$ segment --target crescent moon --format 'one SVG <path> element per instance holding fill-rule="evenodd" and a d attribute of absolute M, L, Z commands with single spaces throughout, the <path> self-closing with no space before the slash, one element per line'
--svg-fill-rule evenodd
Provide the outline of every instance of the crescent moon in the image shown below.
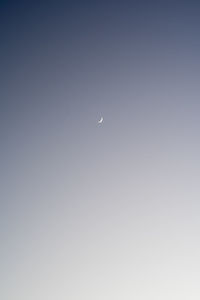
<path fill-rule="evenodd" d="M 103 121 L 103 117 L 101 117 L 101 118 L 98 122 L 100 125 Z"/>

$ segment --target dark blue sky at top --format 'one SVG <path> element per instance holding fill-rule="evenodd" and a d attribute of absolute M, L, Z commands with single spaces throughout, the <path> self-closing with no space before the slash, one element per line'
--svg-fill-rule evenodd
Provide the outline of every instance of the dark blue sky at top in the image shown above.
<path fill-rule="evenodd" d="M 78 29 L 83 31 L 86 27 L 101 25 L 103 28 L 104 24 L 111 27 L 115 25 L 117 29 L 124 27 L 128 28 L 129 25 L 139 25 L 143 24 L 154 23 L 159 26 L 171 26 L 175 26 L 174 29 L 180 24 L 184 27 L 186 25 L 194 29 L 199 23 L 199 19 L 200 5 L 198 1 L 57 1 L 40 2 L 28 1 L 1 1 L 0 5 L 1 23 L 1 32 L 9 34 L 15 34 L 17 29 L 25 32 L 30 29 L 37 30 L 39 26 L 42 29 L 48 24 L 52 30 L 55 25 L 60 25 L 60 30 L 62 30 L 62 25 L 71 25 L 72 27 L 63 29 L 69 32 Z M 82 29 L 79 25 L 83 25 Z M 118 21 L 123 23 L 117 23 Z"/>
<path fill-rule="evenodd" d="M 87 40 L 91 38 L 96 41 L 100 41 L 106 45 L 107 39 L 119 39 L 120 43 L 134 40 L 136 36 L 139 41 L 143 36 L 146 41 L 147 51 L 149 46 L 151 46 L 151 41 L 155 36 L 162 40 L 169 39 L 169 43 L 178 43 L 182 42 L 186 48 L 190 48 L 198 51 L 200 42 L 199 36 L 200 14 L 200 4 L 196 1 L 57 1 L 44 2 L 8 1 L 1 1 L 0 6 L 1 60 L 2 65 L 7 59 L 11 61 L 17 57 L 18 53 L 26 53 L 26 47 L 39 46 L 42 42 L 47 45 L 49 41 L 59 42 L 65 39 L 69 45 L 67 51 L 74 52 L 75 48 L 73 45 L 74 40 L 78 42 L 83 39 Z M 4 68 L 1 68 L 1 72 L 4 72 Z"/>
<path fill-rule="evenodd" d="M 158 56 L 165 51 L 172 56 L 175 51 L 174 60 L 182 56 L 198 65 L 198 61 L 200 50 L 200 39 L 199 35 L 200 21 L 200 5 L 198 1 L 57 1 L 0 1 L 0 39 L 1 46 L 0 61 L 1 65 L 0 76 L 3 88 L 1 93 L 5 92 L 1 99 L 1 107 L 8 107 L 11 101 L 15 108 L 18 104 L 15 100 L 8 97 L 7 91 L 12 89 L 20 64 L 32 64 L 29 74 L 37 64 L 41 74 L 45 68 L 41 68 L 44 62 L 52 67 L 57 64 L 63 64 L 63 56 L 65 65 L 70 70 L 72 60 L 83 64 L 87 57 L 94 60 L 102 55 L 108 65 L 115 55 L 116 62 L 123 54 L 129 58 L 127 65 L 131 63 L 131 56 L 133 52 L 143 53 L 143 60 L 151 53 Z M 2 108 L 1 113 L 5 116 L 5 112 Z M 162 46 L 162 51 L 158 48 Z"/>
<path fill-rule="evenodd" d="M 86 41 L 92 37 L 106 44 L 106 39 L 118 38 L 123 45 L 123 41 L 132 40 L 137 36 L 139 40 L 144 36 L 146 40 L 147 52 L 150 45 L 151 47 L 151 39 L 155 36 L 165 40 L 169 37 L 169 43 L 178 42 L 182 41 L 185 47 L 190 47 L 194 50 L 199 50 L 200 38 L 199 40 L 200 10 L 200 5 L 198 1 L 57 1 L 44 2 L 24 1 L 1 1 L 0 6 L 1 62 L 3 65 L 7 59 L 11 61 L 17 57 L 18 53 L 26 53 L 26 47 L 41 44 L 41 41 L 48 43 L 49 40 L 56 42 L 65 38 L 68 43 L 68 51 L 74 52 L 74 47 L 70 45 L 72 41 L 81 41 L 84 37 Z M 2 67 L 1 72 L 6 71 Z"/>

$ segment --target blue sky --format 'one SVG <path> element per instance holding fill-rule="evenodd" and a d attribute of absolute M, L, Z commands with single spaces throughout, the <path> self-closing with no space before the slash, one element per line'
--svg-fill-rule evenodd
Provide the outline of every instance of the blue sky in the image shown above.
<path fill-rule="evenodd" d="M 199 134 L 199 83 L 200 73 L 199 4 L 194 1 L 168 2 L 149 1 L 81 2 L 60 3 L 1 3 L 1 52 L 0 56 L 1 70 L 0 109 L 1 175 L 0 204 L 1 280 L 0 299 L 31 300 L 67 300 L 102 299 L 107 300 L 186 299 L 199 300 L 199 251 L 200 245 L 199 222 L 199 153 L 200 149 Z M 99 127 L 98 120 L 103 115 L 104 121 Z"/>

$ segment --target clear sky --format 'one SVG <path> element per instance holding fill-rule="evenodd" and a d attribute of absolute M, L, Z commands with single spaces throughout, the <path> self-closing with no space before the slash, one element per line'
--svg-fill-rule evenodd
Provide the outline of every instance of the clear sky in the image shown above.
<path fill-rule="evenodd" d="M 0 225 L 0 299 L 5 300 L 200 300 L 199 280 L 200 276 L 200 135 L 200 4 L 196 1 L 101 1 L 23 2 L 2 1 L 0 7 Z M 97 124 L 101 116 L 105 119 L 101 125 Z"/>

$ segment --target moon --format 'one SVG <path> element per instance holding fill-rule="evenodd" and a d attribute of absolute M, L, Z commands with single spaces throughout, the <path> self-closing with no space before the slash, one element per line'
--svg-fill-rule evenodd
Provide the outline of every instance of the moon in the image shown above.
<path fill-rule="evenodd" d="M 98 124 L 101 124 L 103 122 L 103 118 L 102 116 L 98 122 Z"/>

